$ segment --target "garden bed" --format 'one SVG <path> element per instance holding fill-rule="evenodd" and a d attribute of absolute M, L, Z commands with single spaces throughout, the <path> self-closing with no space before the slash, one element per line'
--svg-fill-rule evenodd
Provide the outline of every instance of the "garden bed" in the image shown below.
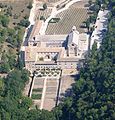
<path fill-rule="evenodd" d="M 34 99 L 41 99 L 42 94 L 32 94 L 31 98 Z"/>
<path fill-rule="evenodd" d="M 33 92 L 42 92 L 42 88 L 36 88 L 38 89 L 33 89 Z"/>

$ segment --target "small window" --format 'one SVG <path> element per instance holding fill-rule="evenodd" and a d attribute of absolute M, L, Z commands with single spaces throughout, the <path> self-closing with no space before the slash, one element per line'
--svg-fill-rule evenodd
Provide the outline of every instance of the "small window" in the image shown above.
<path fill-rule="evenodd" d="M 74 44 L 71 45 L 74 46 Z"/>

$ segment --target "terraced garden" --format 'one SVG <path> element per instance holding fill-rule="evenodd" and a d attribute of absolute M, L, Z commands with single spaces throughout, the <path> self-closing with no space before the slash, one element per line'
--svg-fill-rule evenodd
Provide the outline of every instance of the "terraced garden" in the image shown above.
<path fill-rule="evenodd" d="M 55 108 L 56 101 L 57 93 L 59 82 L 59 77 L 56 78 L 52 77 L 49 78 L 49 76 L 46 81 L 46 85 L 44 86 L 45 79 L 46 78 L 39 77 L 35 77 L 34 83 L 32 91 L 32 93 L 31 97 L 33 100 L 34 105 L 33 104 L 32 109 L 36 107 L 35 106 L 38 106 L 40 109 L 43 102 L 43 106 L 42 107 L 47 110 L 51 110 L 54 106 Z M 44 92 L 44 88 L 45 86 L 46 88 L 46 89 Z M 44 93 L 44 98 L 43 96 Z"/>
<path fill-rule="evenodd" d="M 34 81 L 34 85 L 33 86 L 31 98 L 33 99 L 34 105 L 33 107 L 37 105 L 39 108 L 41 104 L 42 90 L 43 92 L 44 82 L 44 78 L 42 78 L 36 77 Z"/>
<path fill-rule="evenodd" d="M 58 88 L 59 80 L 58 78 L 48 78 L 47 80 L 46 89 L 44 101 L 43 108 L 47 110 L 51 110 L 54 106 L 55 107 L 56 102 L 57 92 Z"/>

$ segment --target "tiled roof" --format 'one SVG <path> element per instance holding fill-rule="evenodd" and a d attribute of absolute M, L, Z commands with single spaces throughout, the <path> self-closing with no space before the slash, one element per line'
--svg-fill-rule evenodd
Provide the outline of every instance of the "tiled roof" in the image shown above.
<path fill-rule="evenodd" d="M 55 52 L 62 53 L 60 52 L 64 53 L 61 51 L 64 51 L 64 48 L 63 47 L 55 48 L 50 48 L 46 47 L 48 48 L 45 47 L 45 48 L 33 46 L 28 47 L 30 46 L 26 47 L 25 48 L 25 61 L 36 61 L 37 52 L 38 53 L 51 53 L 52 52 L 53 53 Z M 61 55 L 60 57 L 62 57 Z"/>
<path fill-rule="evenodd" d="M 39 31 L 41 27 L 42 23 L 42 21 L 38 20 L 39 21 L 35 21 L 37 22 L 35 23 L 32 31 L 30 36 L 29 41 L 33 39 L 33 37 L 35 37 L 38 33 L 39 35 Z"/>
<path fill-rule="evenodd" d="M 36 40 L 34 41 L 43 41 L 52 40 L 50 41 L 59 40 L 66 40 L 67 35 L 66 34 L 64 35 L 38 35 L 36 36 Z"/>

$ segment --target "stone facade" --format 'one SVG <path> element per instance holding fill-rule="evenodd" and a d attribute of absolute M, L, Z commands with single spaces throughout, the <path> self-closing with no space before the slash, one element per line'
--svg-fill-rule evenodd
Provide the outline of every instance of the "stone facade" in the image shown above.
<path fill-rule="evenodd" d="M 53 68 L 70 69 L 76 69 L 82 62 L 80 61 L 84 60 L 84 55 L 87 53 L 88 49 L 88 35 L 84 33 L 80 34 L 79 33 L 76 29 L 76 27 L 74 26 L 71 31 L 68 35 L 39 35 L 31 36 L 31 37 L 28 41 L 28 46 L 25 47 L 25 66 L 28 70 L 32 71 L 43 68 Z"/>

